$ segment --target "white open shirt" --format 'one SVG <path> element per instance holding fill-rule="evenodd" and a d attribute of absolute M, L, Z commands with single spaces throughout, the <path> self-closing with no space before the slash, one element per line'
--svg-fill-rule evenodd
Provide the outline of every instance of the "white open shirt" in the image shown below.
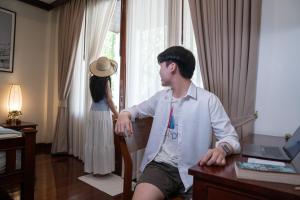
<path fill-rule="evenodd" d="M 191 83 L 186 96 L 181 99 L 180 105 L 180 111 L 178 119 L 178 145 L 180 156 L 178 164 L 178 168 L 181 179 L 185 187 L 186 191 L 192 186 L 192 176 L 188 175 L 188 169 L 197 163 L 205 154 L 211 146 L 213 132 L 218 140 L 216 144 L 223 142 L 226 142 L 232 146 L 234 153 L 240 153 L 240 143 L 236 132 L 219 99 L 212 93 L 198 87 Z M 137 118 L 141 118 L 149 116 L 153 116 L 153 122 L 150 134 L 141 166 L 141 171 L 143 171 L 146 165 L 152 161 L 158 153 L 163 142 L 168 123 L 171 106 L 172 93 L 172 89 L 166 89 L 158 92 L 149 99 L 139 104 L 124 110 L 131 113 L 131 120 L 133 121 Z"/>

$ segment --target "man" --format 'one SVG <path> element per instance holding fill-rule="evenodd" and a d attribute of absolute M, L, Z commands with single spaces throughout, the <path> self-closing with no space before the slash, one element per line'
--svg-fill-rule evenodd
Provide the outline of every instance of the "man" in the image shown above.
<path fill-rule="evenodd" d="M 192 176 L 188 175 L 188 169 L 199 161 L 199 165 L 218 165 L 223 166 L 226 162 L 225 157 L 233 153 L 239 153 L 240 147 L 237 135 L 219 99 L 213 94 L 194 85 L 191 80 L 195 67 L 195 59 L 192 53 L 188 50 L 180 46 L 174 46 L 167 49 L 158 55 L 158 62 L 160 65 L 160 72 L 161 82 L 163 86 L 169 86 L 170 89 L 159 91 L 149 99 L 139 104 L 121 112 L 116 123 L 115 132 L 119 135 L 123 135 L 127 131 L 129 135 L 133 134 L 131 120 L 151 116 L 153 117 L 153 122 L 150 134 L 141 166 L 142 174 L 137 184 L 133 197 L 134 200 L 162 200 L 179 194 L 189 199 L 191 194 Z M 218 141 L 215 148 L 209 150 L 212 140 L 212 133 L 213 131 Z"/>

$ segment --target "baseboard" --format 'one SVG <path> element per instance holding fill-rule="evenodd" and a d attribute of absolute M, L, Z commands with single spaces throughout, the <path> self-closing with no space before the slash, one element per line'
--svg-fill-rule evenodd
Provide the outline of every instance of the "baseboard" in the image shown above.
<path fill-rule="evenodd" d="M 36 146 L 36 154 L 49 154 L 51 153 L 51 149 L 52 143 L 37 143 Z"/>

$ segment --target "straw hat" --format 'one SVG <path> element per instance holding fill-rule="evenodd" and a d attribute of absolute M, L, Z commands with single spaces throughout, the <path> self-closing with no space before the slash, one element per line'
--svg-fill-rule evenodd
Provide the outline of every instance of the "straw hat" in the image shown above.
<path fill-rule="evenodd" d="M 111 76 L 113 74 L 117 71 L 117 62 L 113 60 L 109 59 L 106 57 L 100 57 L 95 61 L 91 63 L 89 67 L 92 74 L 96 76 L 103 77 Z"/>

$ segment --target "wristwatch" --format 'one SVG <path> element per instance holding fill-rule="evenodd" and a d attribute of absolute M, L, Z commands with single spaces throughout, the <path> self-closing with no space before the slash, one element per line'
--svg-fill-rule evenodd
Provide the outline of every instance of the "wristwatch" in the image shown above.
<path fill-rule="evenodd" d="M 230 144 L 228 144 L 224 142 L 222 143 L 221 143 L 217 146 L 220 146 L 223 150 L 225 152 L 226 156 L 231 154 L 232 152 L 231 153 L 231 149 L 229 145 Z"/>

